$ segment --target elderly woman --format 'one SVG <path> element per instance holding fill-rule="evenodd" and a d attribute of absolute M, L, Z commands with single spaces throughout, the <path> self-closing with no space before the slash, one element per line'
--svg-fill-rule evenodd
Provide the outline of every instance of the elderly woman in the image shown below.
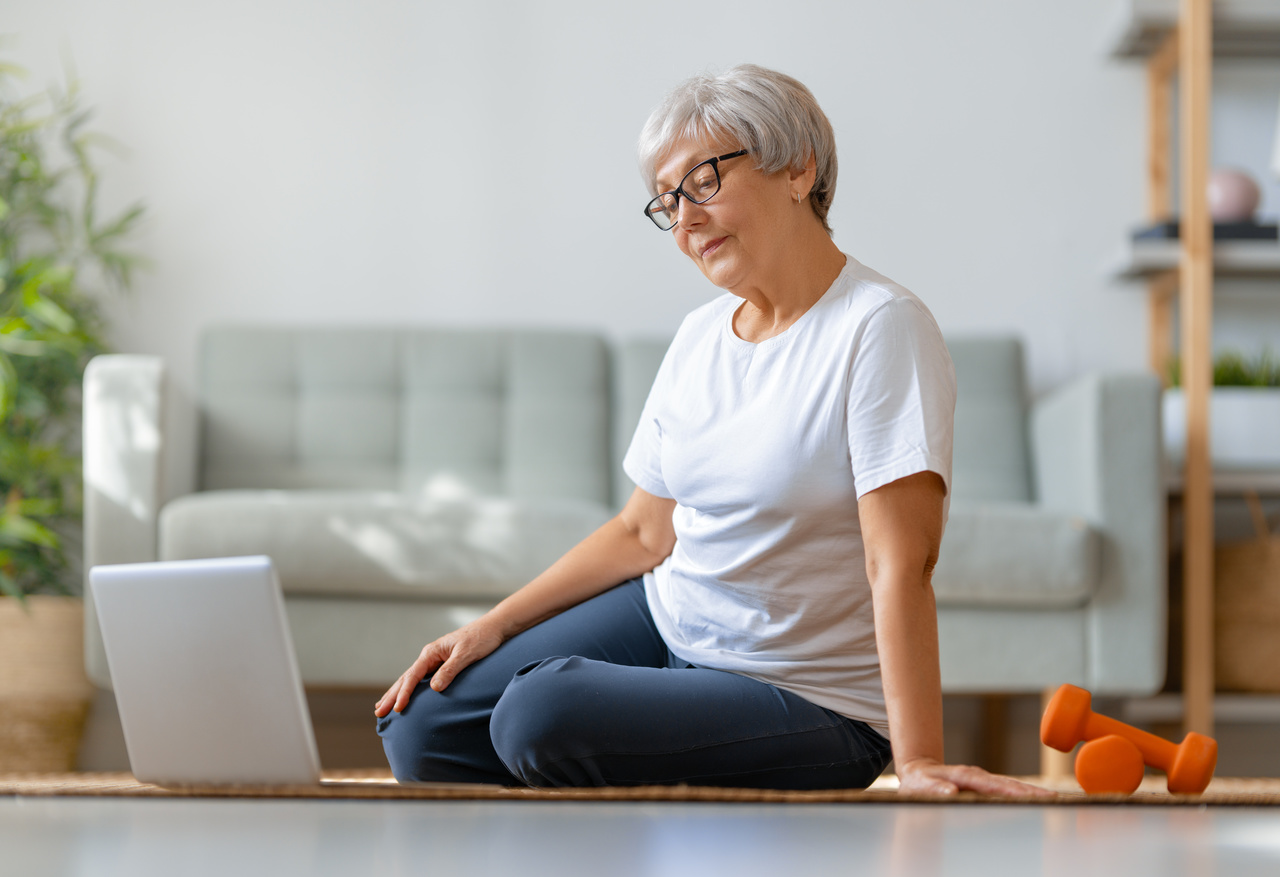
<path fill-rule="evenodd" d="M 947 515 L 955 383 L 947 348 L 927 307 L 912 293 L 840 252 L 826 223 L 837 179 L 833 129 L 808 89 L 787 75 L 742 65 L 719 76 L 699 76 L 678 87 L 650 117 L 640 139 L 640 163 L 652 197 L 643 212 L 724 294 L 685 318 L 659 370 L 623 466 L 638 487 L 619 515 L 482 618 L 429 644 L 375 706 L 379 732 L 395 775 L 402 781 L 467 781 L 554 786 L 678 783 L 799 789 L 866 787 L 894 760 L 902 789 L 945 794 L 962 789 L 1014 794 L 1037 790 L 974 768 L 944 765 L 936 613 L 930 580 Z"/>

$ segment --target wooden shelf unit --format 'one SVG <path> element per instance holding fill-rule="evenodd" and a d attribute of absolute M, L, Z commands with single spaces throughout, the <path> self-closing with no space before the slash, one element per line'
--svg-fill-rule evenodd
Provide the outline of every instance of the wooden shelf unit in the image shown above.
<path fill-rule="evenodd" d="M 1118 272 L 1123 276 L 1145 279 L 1148 289 L 1148 352 L 1151 368 L 1164 378 L 1173 349 L 1172 319 L 1175 302 L 1180 310 L 1183 383 L 1187 401 L 1187 448 L 1185 466 L 1166 480 L 1172 494 L 1180 494 L 1185 514 L 1184 569 L 1183 695 L 1176 701 L 1186 730 L 1212 735 L 1216 709 L 1228 703 L 1214 692 L 1213 583 L 1214 493 L 1280 490 L 1280 475 L 1274 472 L 1213 471 L 1209 443 L 1209 400 L 1212 390 L 1212 328 L 1214 276 L 1280 278 L 1280 244 L 1257 241 L 1214 241 L 1207 203 L 1207 185 L 1210 161 L 1211 86 L 1214 58 L 1280 59 L 1280 2 L 1260 0 L 1122 0 L 1110 46 L 1112 57 L 1144 60 L 1147 76 L 1148 130 L 1147 153 L 1148 219 L 1156 223 L 1181 214 L 1181 240 L 1130 242 Z M 1172 106 L 1175 76 L 1178 82 L 1181 210 L 1172 209 Z"/>
<path fill-rule="evenodd" d="M 1280 16 L 1250 0 L 1217 3 L 1216 14 L 1212 0 L 1124 0 L 1112 50 L 1113 57 L 1145 59 L 1147 78 L 1147 218 L 1155 223 L 1180 215 L 1180 240 L 1171 247 L 1135 247 L 1130 263 L 1134 273 L 1147 278 L 1149 364 L 1162 378 L 1173 352 L 1172 321 L 1175 298 L 1181 315 L 1180 353 L 1187 415 L 1185 464 L 1181 480 L 1185 527 L 1184 542 L 1183 720 L 1187 730 L 1212 735 L 1214 722 L 1214 665 L 1213 616 L 1214 486 L 1209 444 L 1209 400 L 1212 388 L 1212 323 L 1215 250 L 1207 199 L 1210 152 L 1210 102 L 1215 31 L 1221 49 L 1237 33 L 1272 32 L 1280 48 Z M 1171 196 L 1173 155 L 1172 104 L 1176 75 L 1179 107 L 1180 210 L 1174 211 Z M 1162 251 L 1158 260 L 1141 265 L 1139 254 Z M 1252 28 L 1242 25 L 1262 14 L 1265 26 Z"/>

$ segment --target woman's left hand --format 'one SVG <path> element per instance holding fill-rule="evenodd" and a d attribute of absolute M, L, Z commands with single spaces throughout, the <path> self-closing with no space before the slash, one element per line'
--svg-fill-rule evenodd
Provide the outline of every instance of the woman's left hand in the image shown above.
<path fill-rule="evenodd" d="M 1007 797 L 1050 798 L 1057 797 L 1055 792 L 990 772 L 975 766 L 949 765 L 930 759 L 922 758 L 897 766 L 900 792 L 931 795 L 953 795 L 960 791 L 973 791 L 981 794 Z"/>

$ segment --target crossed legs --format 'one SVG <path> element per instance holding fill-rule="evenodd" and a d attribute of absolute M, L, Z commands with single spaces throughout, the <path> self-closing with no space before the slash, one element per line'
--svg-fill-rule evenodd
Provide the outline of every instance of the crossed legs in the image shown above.
<path fill-rule="evenodd" d="M 589 786 L 681 783 L 790 789 L 866 787 L 890 761 L 889 743 L 870 727 L 815 705 L 794 694 L 736 673 L 692 667 L 671 654 L 652 622 L 641 581 L 634 579 L 512 638 L 487 657 L 462 671 L 444 692 L 435 692 L 423 681 L 403 712 L 379 719 L 377 727 L 395 777 L 401 781 L 481 782 L 541 786 Z"/>

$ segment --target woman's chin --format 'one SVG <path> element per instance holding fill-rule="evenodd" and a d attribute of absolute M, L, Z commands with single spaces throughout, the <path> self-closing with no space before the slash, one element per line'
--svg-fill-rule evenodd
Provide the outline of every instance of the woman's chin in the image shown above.
<path fill-rule="evenodd" d="M 738 266 L 731 264 L 726 260 L 713 260 L 709 263 L 704 261 L 698 265 L 705 277 L 714 285 L 722 289 L 730 291 L 742 281 L 743 273 Z"/>

